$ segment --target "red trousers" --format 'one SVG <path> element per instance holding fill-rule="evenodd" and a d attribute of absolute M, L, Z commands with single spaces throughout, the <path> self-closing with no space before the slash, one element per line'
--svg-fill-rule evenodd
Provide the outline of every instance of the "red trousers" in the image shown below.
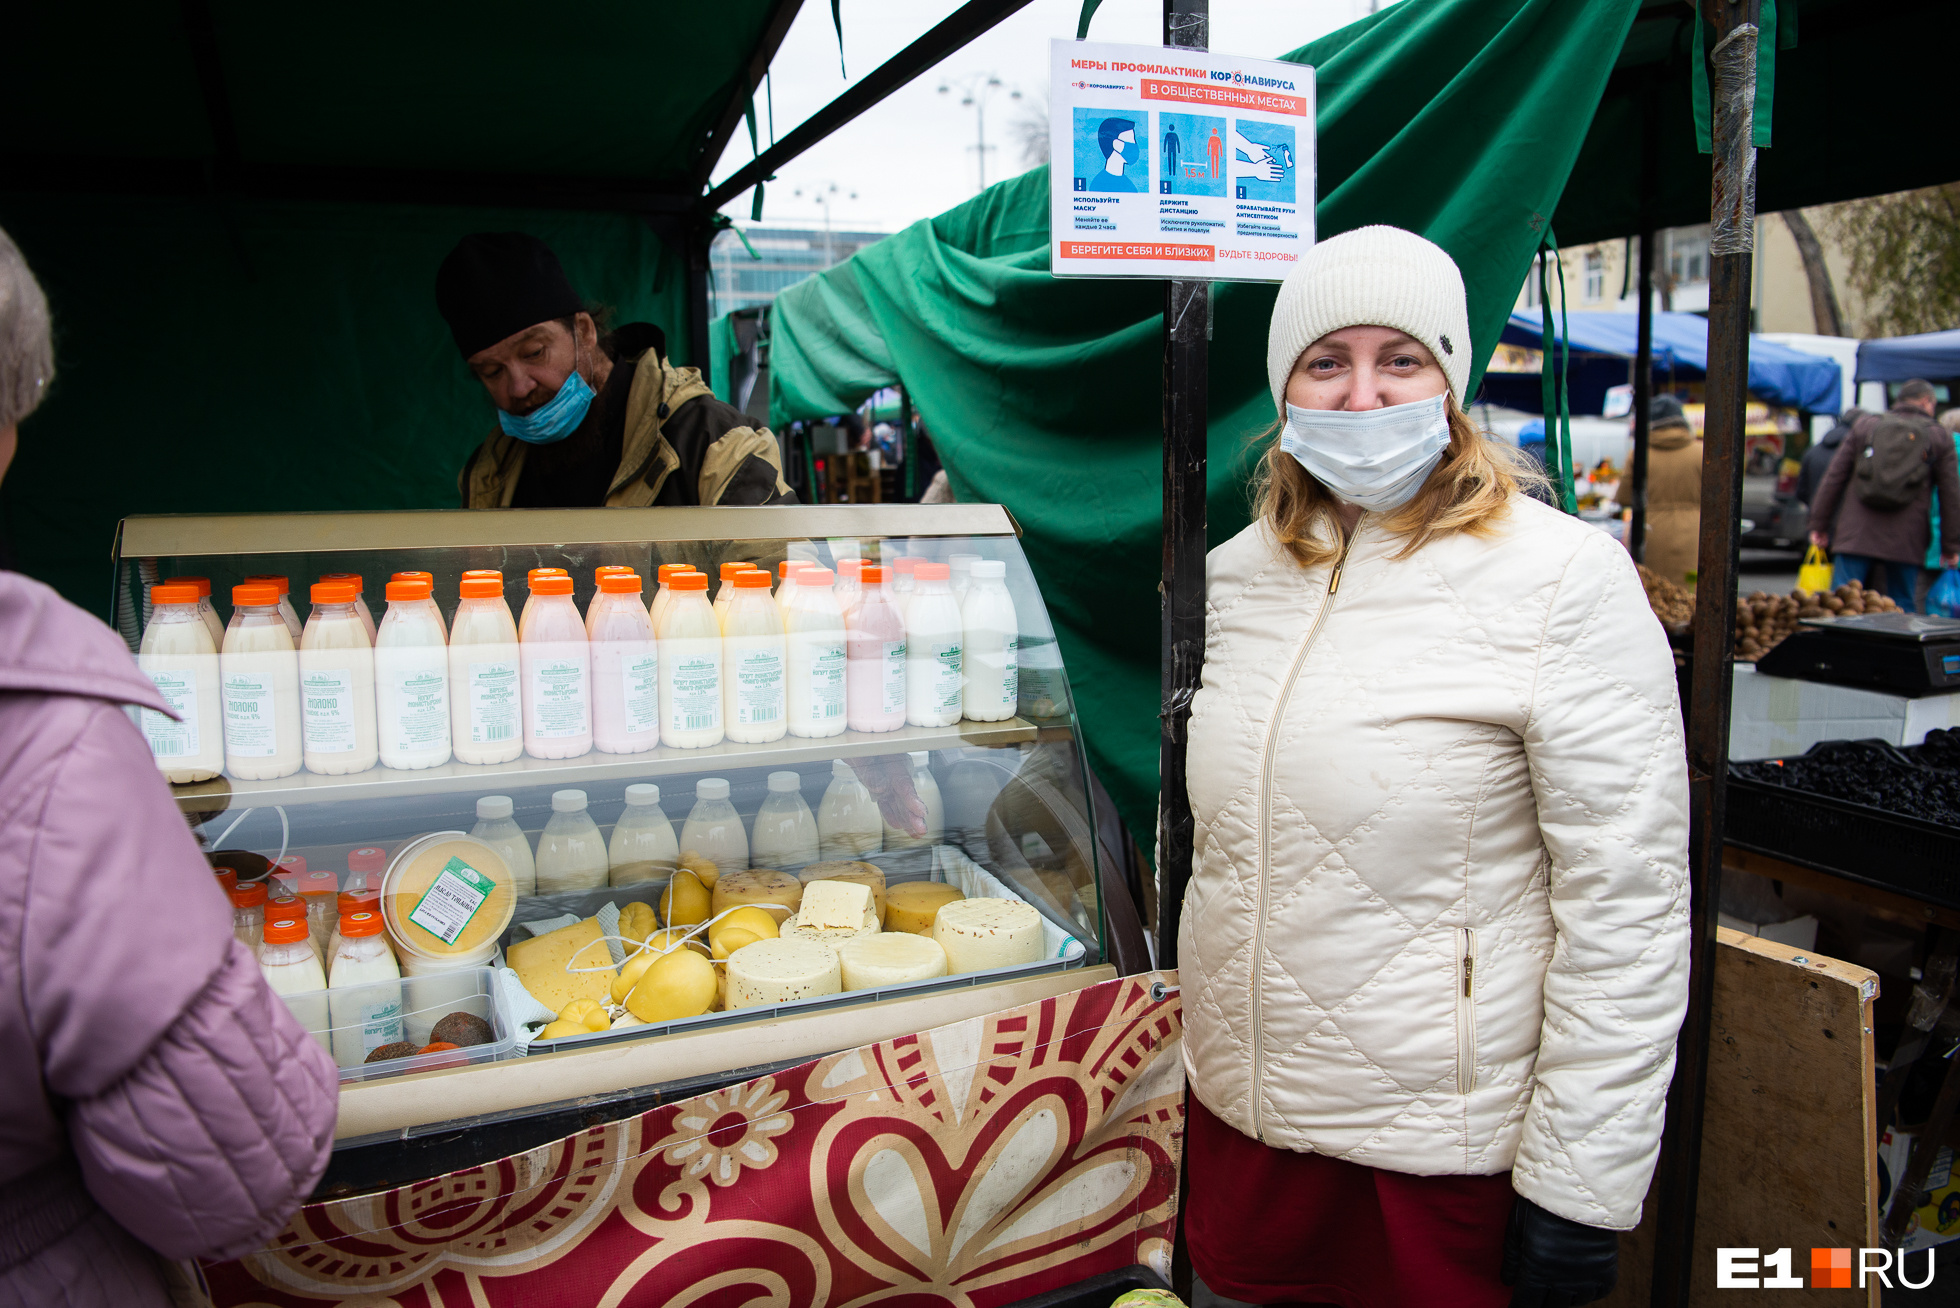
<path fill-rule="evenodd" d="M 1195 1271 L 1212 1292 L 1261 1305 L 1331 1304 L 1346 1308 L 1407 1308 L 1411 1305 L 1447 1305 L 1451 1308 L 1507 1308 L 1512 1292 L 1498 1280 L 1502 1243 L 1513 1199 L 1509 1173 L 1487 1176 L 1415 1176 L 1261 1144 L 1220 1120 L 1189 1096 L 1185 1160 L 1190 1190 L 1183 1223 Z"/>

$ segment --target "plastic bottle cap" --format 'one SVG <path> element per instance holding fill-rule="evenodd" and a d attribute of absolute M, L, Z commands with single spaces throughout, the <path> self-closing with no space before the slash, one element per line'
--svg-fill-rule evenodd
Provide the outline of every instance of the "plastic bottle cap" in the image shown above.
<path fill-rule="evenodd" d="M 724 581 L 732 581 L 739 573 L 755 570 L 755 565 L 745 562 L 722 563 L 719 568 L 719 578 Z"/>
<path fill-rule="evenodd" d="M 570 576 L 566 569 L 558 567 L 540 567 L 527 570 L 527 581 L 543 576 Z"/>
<path fill-rule="evenodd" d="M 229 896 L 236 887 L 236 871 L 229 868 L 213 868 L 214 875 L 224 893 Z"/>
<path fill-rule="evenodd" d="M 334 894 L 338 892 L 338 877 L 334 872 L 324 869 L 313 869 L 302 874 L 299 878 L 298 889 L 301 896 L 307 898 Z"/>
<path fill-rule="evenodd" d="M 200 599 L 207 597 L 213 592 L 209 578 L 198 576 L 175 576 L 165 579 L 164 584 L 175 585 L 187 584 L 195 586 Z"/>
<path fill-rule="evenodd" d="M 347 573 L 331 573 L 320 576 L 319 581 L 351 581 L 354 585 L 357 593 L 364 591 L 364 582 L 361 574 Z"/>
<path fill-rule="evenodd" d="M 380 894 L 379 889 L 374 889 L 341 892 L 337 899 L 337 908 L 340 916 L 344 917 L 352 913 L 378 909 Z"/>
<path fill-rule="evenodd" d="M 552 808 L 555 813 L 563 813 L 584 812 L 587 806 L 587 795 L 585 791 L 577 789 L 566 789 L 553 792 L 552 799 Z"/>
<path fill-rule="evenodd" d="M 833 759 L 833 777 L 851 777 L 855 775 L 850 766 L 843 758 Z"/>
<path fill-rule="evenodd" d="M 568 575 L 534 573 L 529 580 L 529 590 L 533 595 L 554 596 L 570 596 L 573 592 L 573 581 Z"/>
<path fill-rule="evenodd" d="M 971 568 L 971 576 L 976 580 L 991 579 L 1003 579 L 1005 574 L 1005 562 L 998 560 L 986 560 L 982 559 L 973 561 Z"/>
<path fill-rule="evenodd" d="M 253 883 L 242 886 L 238 886 L 231 891 L 231 898 L 235 908 L 244 909 L 263 906 L 267 900 L 267 892 L 263 883 Z"/>
<path fill-rule="evenodd" d="M 308 865 L 305 856 L 297 854 L 288 854 L 279 858 L 274 866 L 282 872 L 296 874 L 306 872 Z"/>
<path fill-rule="evenodd" d="M 345 938 L 361 938 L 380 934 L 383 925 L 381 917 L 376 913 L 369 911 L 362 911 L 343 915 L 340 922 L 340 934 Z"/>
<path fill-rule="evenodd" d="M 835 570 L 840 576 L 853 579 L 860 579 L 862 570 L 866 566 L 866 561 L 862 559 L 845 559 L 837 562 Z"/>
<path fill-rule="evenodd" d="M 432 573 L 425 571 L 400 571 L 392 574 L 390 581 L 421 581 L 433 584 L 434 578 Z"/>
<path fill-rule="evenodd" d="M 265 920 L 269 922 L 278 919 L 298 919 L 303 921 L 307 917 L 306 903 L 296 895 L 269 899 L 265 911 Z"/>
<path fill-rule="evenodd" d="M 403 578 L 389 581 L 385 588 L 386 599 L 390 602 L 412 602 L 428 600 L 432 594 L 433 585 L 431 581 L 423 578 Z"/>
<path fill-rule="evenodd" d="M 947 580 L 950 575 L 950 568 L 948 564 L 919 561 L 913 571 L 916 579 L 921 581 L 932 580 Z"/>
<path fill-rule="evenodd" d="M 771 574 L 757 569 L 738 573 L 733 579 L 734 586 L 738 589 L 761 589 L 767 591 L 771 584 Z"/>
<path fill-rule="evenodd" d="M 471 569 L 464 571 L 460 576 L 465 579 L 476 578 L 487 578 L 501 581 L 503 576 L 501 571 L 493 569 Z"/>
<path fill-rule="evenodd" d="M 242 579 L 248 583 L 266 583 L 271 585 L 276 589 L 277 595 L 282 597 L 290 593 L 289 579 L 285 575 L 271 574 L 253 574 Z"/>
<path fill-rule="evenodd" d="M 195 585 L 187 583 L 160 583 L 150 587 L 149 595 L 152 605 L 196 604 L 201 597 Z"/>
<path fill-rule="evenodd" d="M 798 588 L 824 589 L 831 586 L 836 576 L 831 570 L 819 567 L 805 567 L 798 574 Z"/>
<path fill-rule="evenodd" d="M 708 588 L 708 578 L 703 574 L 697 572 L 675 573 L 668 582 L 670 589 L 677 591 L 694 591 L 705 592 Z"/>
<path fill-rule="evenodd" d="M 598 589 L 603 593 L 640 594 L 643 587 L 642 578 L 629 570 L 622 572 L 610 572 L 598 577 Z"/>
<path fill-rule="evenodd" d="M 511 817 L 514 809 L 514 802 L 510 796 L 494 795 L 481 797 L 476 803 L 476 817 L 485 820 L 499 820 Z"/>
<path fill-rule="evenodd" d="M 785 770 L 768 773 L 767 788 L 772 792 L 793 792 L 800 791 L 801 779 L 797 772 Z"/>
<path fill-rule="evenodd" d="M 366 873 L 370 872 L 377 873 L 385 871 L 388 857 L 385 849 L 371 846 L 352 849 L 348 855 L 348 865 L 350 872 Z"/>
<path fill-rule="evenodd" d="M 696 571 L 691 564 L 674 563 L 659 565 L 657 576 L 658 582 L 663 585 L 667 584 L 670 578 L 679 573 Z"/>
<path fill-rule="evenodd" d="M 277 606 L 282 592 L 270 582 L 249 582 L 236 585 L 232 588 L 232 600 L 235 607 L 256 607 Z"/>
<path fill-rule="evenodd" d="M 310 589 L 310 597 L 313 604 L 350 604 L 354 602 L 358 593 L 355 583 L 341 580 L 331 581 L 323 580 L 312 585 Z"/>
<path fill-rule="evenodd" d="M 611 573 L 631 573 L 637 575 L 637 571 L 634 567 L 626 565 L 601 565 L 595 568 L 595 579 Z"/>
<path fill-rule="evenodd" d="M 926 561 L 912 556 L 899 556 L 891 565 L 897 574 L 904 574 L 914 572 L 919 565 Z"/>
<path fill-rule="evenodd" d="M 703 778 L 698 781 L 696 787 L 696 799 L 727 799 L 730 792 L 729 782 L 723 778 Z"/>
<path fill-rule="evenodd" d="M 865 564 L 860 571 L 859 578 L 861 583 L 868 586 L 881 585 L 886 579 L 887 569 L 878 565 Z"/>
<path fill-rule="evenodd" d="M 466 577 L 459 584 L 459 594 L 463 599 L 478 598 L 501 598 L 504 592 L 504 583 L 500 577 Z"/>
<path fill-rule="evenodd" d="M 637 783 L 625 787 L 625 800 L 628 805 L 653 805 L 659 803 L 660 793 L 658 785 L 651 783 Z"/>
<path fill-rule="evenodd" d="M 808 560 L 786 559 L 778 564 L 778 578 L 787 578 L 791 573 L 798 572 L 814 565 Z"/>
<path fill-rule="evenodd" d="M 914 767 L 926 767 L 929 763 L 929 751 L 913 751 L 908 753 L 908 759 Z"/>
<path fill-rule="evenodd" d="M 268 920 L 264 927 L 263 938 L 264 942 L 270 944 L 297 943 L 308 939 L 309 929 L 303 913 L 298 917 L 281 917 L 276 920 Z"/>

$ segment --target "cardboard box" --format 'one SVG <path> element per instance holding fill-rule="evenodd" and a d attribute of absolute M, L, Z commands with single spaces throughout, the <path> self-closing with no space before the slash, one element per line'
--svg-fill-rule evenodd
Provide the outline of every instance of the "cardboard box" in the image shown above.
<path fill-rule="evenodd" d="M 1730 758 L 1736 761 L 1786 757 L 1801 754 L 1822 740 L 1879 739 L 1898 746 L 1920 744 L 1929 730 L 1960 726 L 1960 692 L 1912 698 L 1884 692 L 1764 675 L 1751 664 L 1736 664 L 1733 683 Z"/>

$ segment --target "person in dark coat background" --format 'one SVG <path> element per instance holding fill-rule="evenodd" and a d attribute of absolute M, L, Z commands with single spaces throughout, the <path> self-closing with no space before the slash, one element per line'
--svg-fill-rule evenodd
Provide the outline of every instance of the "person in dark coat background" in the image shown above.
<path fill-rule="evenodd" d="M 1796 498 L 1808 508 L 1811 504 L 1837 450 L 1858 420 L 1866 415 L 1864 410 L 1853 406 L 1843 412 L 1832 427 L 1807 450 L 1802 457 L 1795 489 Z"/>

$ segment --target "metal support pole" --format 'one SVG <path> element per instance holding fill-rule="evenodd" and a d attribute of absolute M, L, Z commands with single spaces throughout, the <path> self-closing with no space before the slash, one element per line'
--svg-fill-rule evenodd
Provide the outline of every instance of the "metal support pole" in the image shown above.
<path fill-rule="evenodd" d="M 1161 664 L 1160 808 L 1158 841 L 1156 951 L 1159 968 L 1176 967 L 1176 942 L 1184 892 L 1190 877 L 1194 830 L 1186 786 L 1186 730 L 1191 699 L 1198 687 L 1203 660 L 1206 530 L 1208 359 L 1210 288 L 1206 281 L 1171 281 L 1166 286 L 1163 337 L 1163 522 Z M 1202 50 L 1208 49 L 1208 0 L 1163 0 L 1165 46 Z"/>
<path fill-rule="evenodd" d="M 1633 373 L 1633 443 L 1630 470 L 1630 518 L 1627 535 L 1627 549 L 1637 563 L 1643 561 L 1646 521 L 1652 396 L 1652 352 L 1653 300 L 1651 292 L 1656 233 L 1649 227 L 1644 227 L 1638 241 L 1639 254 L 1637 336 Z"/>
<path fill-rule="evenodd" d="M 716 230 L 703 222 L 690 225 L 684 237 L 687 271 L 686 297 L 687 331 L 691 365 L 699 370 L 703 381 L 712 384 L 711 367 L 709 300 L 710 249 Z"/>
<path fill-rule="evenodd" d="M 1709 334 L 1698 575 L 1688 727 L 1691 911 L 1690 995 L 1668 1102 L 1660 1169 L 1652 1303 L 1659 1308 L 1690 1303 L 1695 1219 L 1711 1023 L 1732 681 L 1732 652 L 1741 493 L 1755 215 L 1753 121 L 1759 0 L 1734 0 L 1708 7 L 1714 28 L 1711 89 L 1713 158 L 1711 205 Z"/>

